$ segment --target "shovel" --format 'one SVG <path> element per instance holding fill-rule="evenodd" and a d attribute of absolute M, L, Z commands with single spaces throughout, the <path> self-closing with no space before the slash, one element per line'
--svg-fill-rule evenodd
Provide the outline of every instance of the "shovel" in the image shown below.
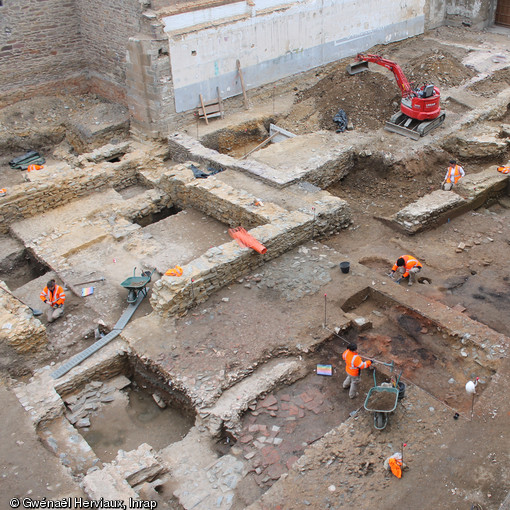
<path fill-rule="evenodd" d="M 38 316 L 42 315 L 43 312 L 37 309 L 35 309 L 31 307 L 18 298 L 13 294 L 9 291 L 2 287 L 0 287 L 1 289 L 14 298 L 22 304 L 27 307 L 31 310 L 34 316 Z"/>

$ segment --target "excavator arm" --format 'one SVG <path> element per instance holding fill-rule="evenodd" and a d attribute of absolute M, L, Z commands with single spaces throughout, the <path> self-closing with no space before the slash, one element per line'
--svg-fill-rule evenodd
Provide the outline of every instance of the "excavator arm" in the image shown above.
<path fill-rule="evenodd" d="M 413 96 L 414 92 L 403 71 L 399 65 L 392 61 L 385 59 L 380 56 L 371 54 L 365 54 L 359 53 L 356 57 L 355 61 L 361 62 L 361 61 L 374 63 L 389 69 L 393 73 L 398 86 L 402 93 L 402 97 L 407 98 Z"/>

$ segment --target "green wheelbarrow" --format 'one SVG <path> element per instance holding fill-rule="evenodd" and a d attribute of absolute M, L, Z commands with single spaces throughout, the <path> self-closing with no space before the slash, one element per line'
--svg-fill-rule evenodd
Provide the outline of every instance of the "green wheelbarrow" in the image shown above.
<path fill-rule="evenodd" d="M 389 414 L 395 410 L 399 399 L 399 383 L 400 375 L 397 380 L 396 387 L 390 386 L 377 386 L 375 371 L 374 369 L 374 386 L 369 390 L 364 403 L 364 408 L 368 411 L 374 413 L 374 428 L 378 430 L 382 430 L 387 426 Z"/>
<path fill-rule="evenodd" d="M 141 276 L 136 276 L 136 266 L 133 271 L 133 276 L 128 278 L 121 283 L 121 286 L 128 289 L 128 293 L 127 302 L 131 304 L 136 302 L 138 298 L 140 293 L 142 293 L 144 297 L 147 295 L 147 290 L 146 286 L 151 280 L 152 276 L 155 271 L 155 267 L 152 272 L 148 271 L 142 271 Z"/>

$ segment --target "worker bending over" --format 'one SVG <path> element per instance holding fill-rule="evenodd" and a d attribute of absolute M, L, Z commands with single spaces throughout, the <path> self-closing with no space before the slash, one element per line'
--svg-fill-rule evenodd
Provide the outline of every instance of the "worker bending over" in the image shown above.
<path fill-rule="evenodd" d="M 63 315 L 64 311 L 64 304 L 66 297 L 63 288 L 56 284 L 55 280 L 51 279 L 41 293 L 40 297 L 42 301 L 50 306 L 50 308 L 47 313 L 47 320 L 51 323 Z"/>
<path fill-rule="evenodd" d="M 465 176 L 465 172 L 462 166 L 458 165 L 455 160 L 450 160 L 450 165 L 447 170 L 443 183 L 442 188 L 447 191 L 451 190 L 456 183 L 463 177 Z"/>
<path fill-rule="evenodd" d="M 408 284 L 411 287 L 416 280 L 416 275 L 421 271 L 423 266 L 417 259 L 410 255 L 403 255 L 397 259 L 388 276 L 394 278 L 396 270 L 403 275 L 396 280 L 398 284 L 404 278 L 409 277 Z"/>
<path fill-rule="evenodd" d="M 345 389 L 349 388 L 349 397 L 352 399 L 358 396 L 358 386 L 361 378 L 360 375 L 360 370 L 368 368 L 371 366 L 371 361 L 363 361 L 357 353 L 357 345 L 354 343 L 350 343 L 342 355 L 342 357 L 346 364 L 346 370 L 347 376 L 343 383 L 343 388 Z"/>

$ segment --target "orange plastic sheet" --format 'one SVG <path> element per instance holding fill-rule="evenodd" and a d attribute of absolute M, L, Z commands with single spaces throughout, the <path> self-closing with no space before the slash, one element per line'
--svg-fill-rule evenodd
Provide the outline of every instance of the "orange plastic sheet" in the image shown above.
<path fill-rule="evenodd" d="M 242 227 L 239 227 L 228 230 L 231 237 L 237 240 L 240 245 L 250 248 L 256 251 L 261 254 L 267 253 L 267 248 L 252 236 Z"/>
<path fill-rule="evenodd" d="M 170 276 L 175 276 L 179 277 L 182 276 L 183 272 L 183 268 L 177 265 L 175 267 L 170 269 L 165 272 L 165 275 Z"/>

